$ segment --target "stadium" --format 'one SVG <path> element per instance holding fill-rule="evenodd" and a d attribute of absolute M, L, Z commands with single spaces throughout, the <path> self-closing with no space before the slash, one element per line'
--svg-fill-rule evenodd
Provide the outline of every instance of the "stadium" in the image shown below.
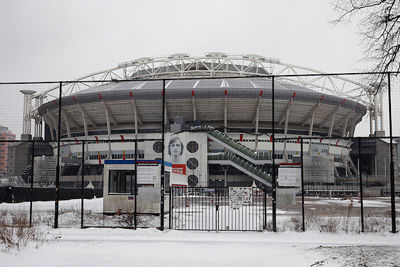
<path fill-rule="evenodd" d="M 120 64 L 116 67 L 84 76 L 62 87 L 61 140 L 76 140 L 62 143 L 61 152 L 63 168 L 60 182 L 65 186 L 72 186 L 80 182 L 80 173 L 84 171 L 94 187 L 102 187 L 104 163 L 108 160 L 131 160 L 135 158 L 160 162 L 162 149 L 160 142 L 164 123 L 165 139 L 165 166 L 170 185 L 194 186 L 249 186 L 254 183 L 271 186 L 270 174 L 272 170 L 272 128 L 275 128 L 275 164 L 298 163 L 300 159 L 300 149 L 299 137 L 315 137 L 304 140 L 304 178 L 306 183 L 335 184 L 339 179 L 356 177 L 357 169 L 350 158 L 351 140 L 356 126 L 369 111 L 372 126 L 375 120 L 375 133 L 383 129 L 379 94 L 374 94 L 374 87 L 344 77 L 324 75 L 321 71 L 285 63 L 278 60 L 257 55 L 229 55 L 222 53 L 209 53 L 204 56 L 195 57 L 181 53 L 163 57 L 147 57 Z M 56 140 L 58 135 L 58 98 L 59 86 L 38 92 L 25 92 L 24 134 L 31 133 L 30 120 L 35 120 L 34 137 L 44 136 L 46 140 Z M 175 162 L 171 144 L 176 141 L 180 149 L 179 162 Z M 82 146 L 80 140 L 85 140 L 85 169 L 81 171 Z M 135 143 L 124 141 L 138 139 L 138 155 L 135 155 Z M 299 77 L 295 73 L 307 73 L 319 75 Z M 58 143 L 52 142 L 54 150 Z M 165 96 L 161 93 L 165 85 Z M 279 138 L 293 138 L 286 141 Z"/>

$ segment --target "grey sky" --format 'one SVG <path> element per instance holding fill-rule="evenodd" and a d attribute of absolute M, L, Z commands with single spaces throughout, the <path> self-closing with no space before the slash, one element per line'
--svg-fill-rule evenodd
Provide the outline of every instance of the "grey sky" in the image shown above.
<path fill-rule="evenodd" d="M 366 70 L 369 66 L 358 61 L 362 56 L 357 28 L 352 24 L 336 26 L 329 22 L 337 17 L 329 1 L 314 0 L 230 1 L 176 1 L 102 1 L 98 0 L 86 1 L 79 0 L 61 1 L 48 0 L 34 1 L 2 0 L 0 12 L 0 81 L 27 81 L 70 80 L 86 74 L 115 66 L 121 62 L 145 56 L 166 55 L 179 52 L 183 52 L 193 55 L 202 55 L 207 52 L 215 51 L 238 54 L 252 53 L 280 59 L 285 62 L 310 67 L 328 72 L 342 72 Z M 0 124 L 8 126 L 15 132 L 20 133 L 22 126 L 22 98 L 15 99 L 17 87 L 9 87 L 5 95 L 0 101 Z M 10 108 L 10 101 L 16 103 Z M 1 89 L 4 93 L 6 89 L 3 85 Z"/>

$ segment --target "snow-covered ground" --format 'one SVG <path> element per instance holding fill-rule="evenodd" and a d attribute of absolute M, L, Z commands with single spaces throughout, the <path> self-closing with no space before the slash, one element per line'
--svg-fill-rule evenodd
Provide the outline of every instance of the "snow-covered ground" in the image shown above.
<path fill-rule="evenodd" d="M 0 244 L 0 266 L 158 266 L 351 266 L 400 266 L 400 234 L 391 234 L 385 228 L 379 233 L 361 233 L 352 232 L 347 234 L 342 231 L 335 233 L 322 233 L 316 228 L 311 228 L 306 232 L 295 232 L 286 227 L 284 232 L 202 232 L 167 230 L 162 232 L 153 227 L 159 223 L 159 217 L 150 217 L 146 223 L 154 228 L 142 229 L 124 229 L 96 228 L 80 229 L 80 200 L 60 201 L 60 229 L 52 229 L 54 202 L 33 202 L 34 218 L 39 225 L 38 230 L 44 233 L 43 242 L 32 242 L 20 250 L 12 249 L 4 251 Z M 102 199 L 85 200 L 85 222 L 104 224 L 127 224 L 118 217 L 98 217 L 102 210 Z M 13 213 L 28 213 L 29 203 L 8 204 L 2 203 L 0 207 L 0 216 L 9 216 Z M 284 225 L 285 221 L 295 214 L 291 211 L 279 210 L 278 215 L 278 226 Z M 347 207 L 349 200 L 330 200 L 322 202 Z M 369 206 L 379 208 L 386 205 L 382 200 L 378 200 L 365 203 Z M 359 224 L 358 219 L 354 216 L 352 223 Z M 346 221 L 348 218 L 335 218 Z M 320 200 L 312 200 L 314 204 Z"/>
<path fill-rule="evenodd" d="M 282 233 L 260 232 L 195 232 L 170 230 L 163 232 L 153 229 L 140 229 L 136 230 L 118 229 L 53 229 L 48 232 L 45 242 L 37 248 L 33 244 L 19 251 L 12 250 L 6 253 L 0 253 L 1 266 L 87 266 L 234 266 L 400 266 L 400 239 L 397 235 L 387 234 L 365 234 L 361 235 L 351 234 L 326 234 L 311 232 L 302 233 L 288 232 Z"/>

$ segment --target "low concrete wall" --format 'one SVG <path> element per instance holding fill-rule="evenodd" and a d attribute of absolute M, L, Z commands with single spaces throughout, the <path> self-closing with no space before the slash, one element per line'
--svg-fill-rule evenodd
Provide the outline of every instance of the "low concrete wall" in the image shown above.
<path fill-rule="evenodd" d="M 4 202 L 11 203 L 30 201 L 31 197 L 30 187 L 0 187 L 0 203 Z M 32 193 L 32 201 L 50 201 L 55 200 L 55 188 L 33 188 Z M 81 189 L 77 188 L 59 188 L 59 200 L 77 199 L 81 199 Z M 90 199 L 95 197 L 103 197 L 103 189 L 90 189 L 84 188 L 84 199 Z"/>

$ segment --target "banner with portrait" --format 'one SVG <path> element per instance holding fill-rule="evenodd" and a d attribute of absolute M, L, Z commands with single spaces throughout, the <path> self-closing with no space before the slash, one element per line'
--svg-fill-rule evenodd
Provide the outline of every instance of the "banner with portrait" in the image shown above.
<path fill-rule="evenodd" d="M 187 178 L 186 161 L 187 159 L 185 145 L 186 147 L 187 133 L 180 133 L 178 134 L 172 134 L 166 137 L 166 151 L 165 155 L 167 160 L 171 165 L 170 185 L 188 186 Z"/>

